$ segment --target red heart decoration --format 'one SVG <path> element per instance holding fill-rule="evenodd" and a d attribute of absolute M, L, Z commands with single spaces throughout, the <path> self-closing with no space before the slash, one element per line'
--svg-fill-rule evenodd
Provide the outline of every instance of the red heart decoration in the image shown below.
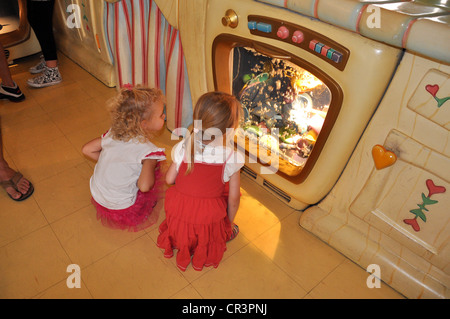
<path fill-rule="evenodd" d="M 434 98 L 439 90 L 439 87 L 436 83 L 436 85 L 426 85 L 425 89 L 426 89 Z"/>
<path fill-rule="evenodd" d="M 420 226 L 418 224 L 416 219 L 414 218 L 410 219 L 403 219 L 404 223 L 411 225 L 413 229 L 417 232 L 420 231 Z"/>
<path fill-rule="evenodd" d="M 426 180 L 426 184 L 429 191 L 428 197 L 432 196 L 433 194 L 444 193 L 446 190 L 447 189 L 443 186 L 436 186 L 432 180 L 431 179 L 427 179 L 429 180 Z"/>

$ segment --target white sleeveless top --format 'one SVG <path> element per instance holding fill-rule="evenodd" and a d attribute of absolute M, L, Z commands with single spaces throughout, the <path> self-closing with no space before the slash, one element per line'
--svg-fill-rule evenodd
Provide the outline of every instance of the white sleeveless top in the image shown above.
<path fill-rule="evenodd" d="M 90 187 L 92 196 L 96 202 L 105 207 L 111 209 L 123 209 L 132 206 L 135 202 L 138 190 L 137 182 L 142 169 L 142 161 L 146 159 L 154 159 L 161 161 L 166 159 L 163 147 L 159 148 L 150 142 L 143 143 L 136 140 L 132 140 L 125 142 L 112 139 L 109 131 L 102 136 L 101 144 L 102 148 L 101 154 L 95 167 L 94 173 L 90 180 Z"/>

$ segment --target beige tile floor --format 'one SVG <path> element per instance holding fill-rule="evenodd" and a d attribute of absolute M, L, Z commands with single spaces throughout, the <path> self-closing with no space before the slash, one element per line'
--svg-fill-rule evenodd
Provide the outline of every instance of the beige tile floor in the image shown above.
<path fill-rule="evenodd" d="M 35 194 L 26 201 L 18 203 L 11 201 L 4 191 L 0 189 L 0 298 L 218 298 L 318 299 L 323 298 L 401 298 L 404 297 L 383 283 L 379 289 L 369 289 L 366 285 L 368 273 L 298 225 L 300 212 L 292 209 L 243 176 L 241 205 L 236 219 L 241 231 L 238 237 L 229 243 L 227 251 L 219 267 L 198 272 L 190 268 L 185 272 L 179 271 L 173 259 L 165 259 L 162 252 L 155 244 L 158 232 L 157 227 L 164 217 L 161 202 L 159 223 L 144 231 L 133 233 L 105 228 L 96 220 L 94 208 L 90 204 L 89 180 L 95 164 L 82 157 L 80 149 L 84 143 L 104 132 L 109 126 L 108 115 L 105 109 L 105 100 L 115 94 L 115 88 L 108 88 L 60 53 L 60 68 L 64 79 L 61 84 L 43 89 L 27 88 L 28 68 L 38 62 L 38 55 L 22 59 L 11 69 L 14 77 L 27 97 L 24 102 L 17 104 L 0 100 L 0 109 L 4 147 L 7 160 L 13 168 L 20 170 L 35 186 Z M 81 288 L 68 289 L 66 281 L 71 273 L 66 270 L 71 263 L 80 266 Z M 170 133 L 166 130 L 154 143 L 165 148 L 168 155 L 175 141 L 170 141 Z"/>

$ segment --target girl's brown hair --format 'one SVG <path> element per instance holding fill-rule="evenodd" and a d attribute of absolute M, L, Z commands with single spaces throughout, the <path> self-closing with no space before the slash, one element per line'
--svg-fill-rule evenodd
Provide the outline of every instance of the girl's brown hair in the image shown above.
<path fill-rule="evenodd" d="M 241 112 L 241 107 L 239 101 L 232 95 L 222 92 L 208 92 L 201 96 L 196 103 L 193 116 L 194 122 L 200 120 L 202 132 L 195 133 L 191 131 L 191 135 L 186 140 L 188 144 L 186 149 L 190 149 L 190 159 L 186 173 L 187 174 L 192 171 L 193 167 L 195 153 L 194 149 L 195 145 L 194 141 L 198 134 L 204 137 L 204 131 L 213 128 L 218 129 L 222 132 L 222 136 L 225 137 L 227 128 L 236 129 L 239 123 Z"/>
<path fill-rule="evenodd" d="M 142 86 L 137 86 L 133 88 L 122 88 L 117 96 L 109 100 L 107 107 L 110 112 L 112 122 L 111 131 L 113 139 L 119 140 L 125 142 L 131 139 L 136 138 L 140 140 L 144 140 L 147 138 L 146 134 L 141 127 L 142 120 L 149 118 L 152 114 L 152 105 L 157 102 L 160 101 L 164 102 L 164 96 L 161 90 L 154 88 L 150 88 Z"/>

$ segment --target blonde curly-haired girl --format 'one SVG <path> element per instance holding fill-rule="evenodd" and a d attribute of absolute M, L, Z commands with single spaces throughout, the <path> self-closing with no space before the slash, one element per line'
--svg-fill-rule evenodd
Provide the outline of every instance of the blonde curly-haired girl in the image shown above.
<path fill-rule="evenodd" d="M 157 212 L 153 209 L 158 199 L 162 185 L 161 171 L 159 167 L 160 161 L 165 160 L 164 149 L 156 147 L 150 140 L 155 132 L 161 130 L 164 125 L 165 116 L 164 111 L 164 97 L 161 91 L 157 89 L 142 87 L 126 87 L 121 90 L 117 96 L 109 101 L 108 107 L 111 115 L 112 123 L 111 127 L 106 133 L 84 145 L 82 151 L 88 158 L 97 161 L 93 175 L 90 180 L 90 186 L 93 204 L 97 210 L 97 217 L 106 226 L 133 231 L 137 231 L 153 225 L 158 219 Z"/>

